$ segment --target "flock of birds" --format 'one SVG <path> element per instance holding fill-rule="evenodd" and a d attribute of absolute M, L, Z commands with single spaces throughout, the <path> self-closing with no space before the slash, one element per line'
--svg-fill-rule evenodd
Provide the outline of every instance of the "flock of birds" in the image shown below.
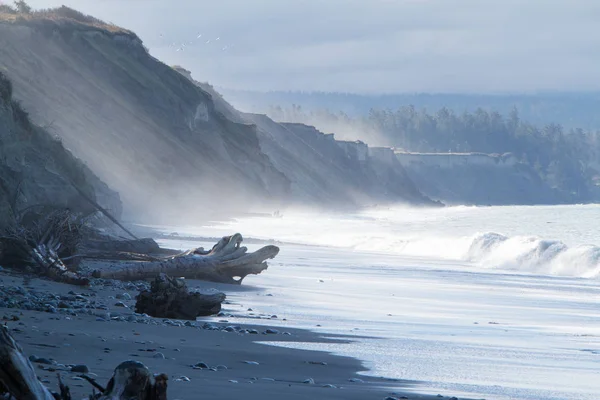
<path fill-rule="evenodd" d="M 217 37 L 213 39 L 208 39 L 204 41 L 203 36 L 200 32 L 196 37 L 196 41 L 190 41 L 185 43 L 178 44 L 174 42 L 170 46 L 177 52 L 183 52 L 188 48 L 198 43 L 202 43 L 206 45 L 214 44 L 221 45 L 221 38 Z M 233 46 L 225 45 L 221 47 L 221 51 L 226 51 L 232 48 Z M 160 36 L 162 38 L 165 36 L 161 33 Z"/>

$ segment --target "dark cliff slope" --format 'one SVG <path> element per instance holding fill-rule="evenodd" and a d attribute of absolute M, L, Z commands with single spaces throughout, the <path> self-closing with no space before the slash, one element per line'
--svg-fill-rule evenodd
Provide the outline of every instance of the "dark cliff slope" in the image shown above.
<path fill-rule="evenodd" d="M 0 67 L 13 81 L 15 95 L 31 113 L 32 119 L 42 125 L 48 124 L 75 155 L 85 161 L 95 173 L 120 193 L 129 216 L 156 219 L 184 214 L 189 218 L 202 215 L 208 210 L 234 212 L 275 199 L 287 199 L 291 184 L 261 150 L 255 128 L 229 119 L 216 110 L 212 96 L 169 67 L 150 56 L 139 39 L 131 32 L 95 21 L 64 8 L 49 14 L 38 14 L 15 18 L 0 18 Z"/>
<path fill-rule="evenodd" d="M 422 195 L 399 162 L 383 163 L 376 157 L 370 155 L 365 145 L 362 157 L 352 151 L 355 144 L 335 140 L 333 135 L 322 133 L 313 127 L 301 124 L 278 123 L 264 115 L 243 113 L 236 110 L 218 93 L 208 84 L 195 81 L 189 72 L 181 67 L 173 67 L 179 72 L 211 94 L 217 109 L 229 119 L 242 123 L 250 123 L 255 126 L 262 151 L 269 156 L 276 168 L 285 174 L 290 180 L 293 200 L 303 204 L 353 206 L 367 205 L 379 202 L 404 202 L 421 205 L 432 205 L 431 201 Z"/>
<path fill-rule="evenodd" d="M 14 216 L 20 212 L 48 206 L 68 207 L 76 211 L 88 212 L 95 210 L 79 193 L 74 186 L 75 185 L 89 197 L 100 203 L 118 217 L 121 211 L 121 205 L 118 194 L 111 190 L 92 173 L 84 164 L 65 149 L 62 143 L 45 130 L 31 123 L 26 112 L 12 97 L 12 86 L 10 81 L 0 72 L 0 228 L 9 224 Z"/>

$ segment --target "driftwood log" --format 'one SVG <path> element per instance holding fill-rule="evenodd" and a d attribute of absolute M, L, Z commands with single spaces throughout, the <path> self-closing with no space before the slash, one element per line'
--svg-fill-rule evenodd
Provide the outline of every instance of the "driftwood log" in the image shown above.
<path fill-rule="evenodd" d="M 0 394 L 7 394 L 18 400 L 72 400 L 69 388 L 63 384 L 59 376 L 60 393 L 52 393 L 39 380 L 31 363 L 25 356 L 22 349 L 11 336 L 6 326 L 0 326 Z M 90 400 L 167 400 L 167 376 L 163 374 L 153 377 L 147 367 L 137 361 L 125 361 L 116 368 L 105 390 L 92 379 L 86 376 L 81 376 L 91 382 L 101 393 L 89 396 Z"/>
<path fill-rule="evenodd" d="M 92 275 L 97 278 L 112 279 L 130 281 L 152 279 L 163 273 L 173 277 L 181 277 L 189 279 L 197 279 L 223 283 L 241 284 L 242 280 L 249 274 L 259 274 L 269 267 L 265 260 L 274 258 L 279 252 L 279 247 L 271 245 L 266 246 L 252 253 L 247 253 L 247 248 L 240 245 L 243 240 L 241 234 L 237 233 L 231 236 L 223 237 L 209 252 L 200 247 L 162 260 L 126 264 L 119 268 L 109 270 L 95 271 Z"/>
<path fill-rule="evenodd" d="M 197 292 L 189 292 L 184 279 L 177 279 L 171 278 L 164 274 L 161 274 L 152 282 L 150 290 L 143 291 L 136 297 L 136 312 L 141 314 L 145 313 L 153 317 L 189 320 L 194 320 L 200 316 L 207 316 L 217 314 L 221 309 L 221 303 L 225 300 L 226 295 L 220 292 L 208 294 Z"/>
<path fill-rule="evenodd" d="M 4 387 L 3 389 L 13 397 L 20 400 L 55 400 L 55 398 L 51 393 L 38 379 L 34 369 L 30 362 L 25 356 L 21 348 L 12 337 L 5 326 L 0 326 L 0 380 Z"/>

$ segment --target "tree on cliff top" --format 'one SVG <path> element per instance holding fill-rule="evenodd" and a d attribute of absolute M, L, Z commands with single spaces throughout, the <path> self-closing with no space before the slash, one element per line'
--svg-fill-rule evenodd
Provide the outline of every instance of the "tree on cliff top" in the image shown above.
<path fill-rule="evenodd" d="M 19 13 L 23 13 L 28 14 L 32 12 L 32 8 L 23 0 L 15 0 L 15 2 L 14 3 L 16 8 Z"/>

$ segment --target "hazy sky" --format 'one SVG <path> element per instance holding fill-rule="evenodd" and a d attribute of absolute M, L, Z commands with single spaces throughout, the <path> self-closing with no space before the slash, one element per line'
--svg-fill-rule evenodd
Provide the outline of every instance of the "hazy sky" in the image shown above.
<path fill-rule="evenodd" d="M 357 92 L 518 92 L 526 91 L 600 89 L 600 0 L 209 0 L 28 0 L 36 8 L 64 4 L 135 31 L 143 40 L 154 56 L 169 64 L 179 64 L 192 71 L 196 79 L 230 88 L 268 90 L 311 90 Z"/>

